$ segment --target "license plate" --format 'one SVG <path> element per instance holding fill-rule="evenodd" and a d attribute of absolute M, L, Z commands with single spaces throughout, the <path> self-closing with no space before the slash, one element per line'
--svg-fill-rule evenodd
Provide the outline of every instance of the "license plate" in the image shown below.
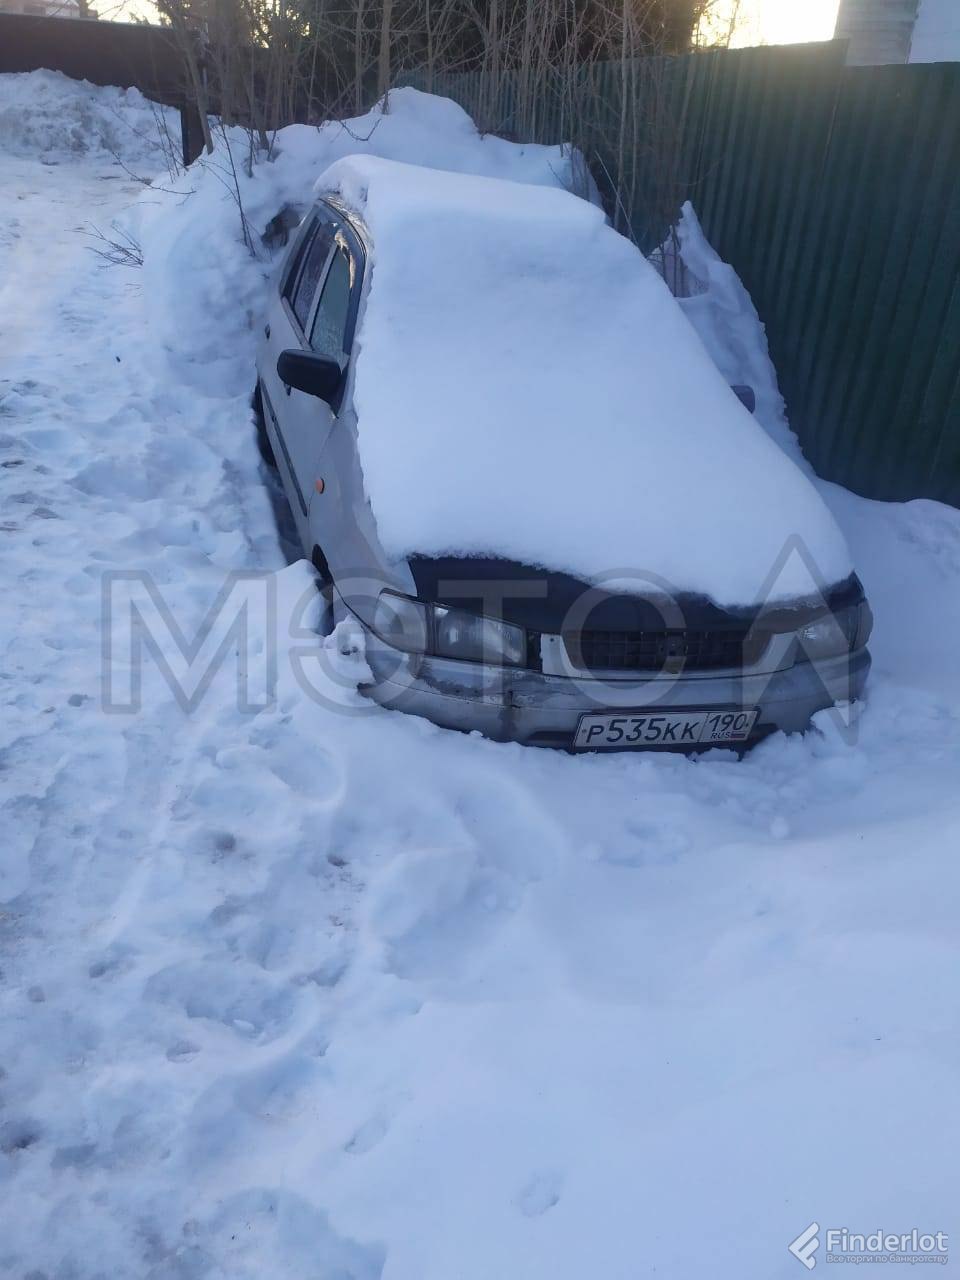
<path fill-rule="evenodd" d="M 596 749 L 613 747 L 638 748 L 674 745 L 692 747 L 697 745 L 738 742 L 748 739 L 759 714 L 759 707 L 740 711 L 705 711 L 585 714 L 580 718 L 574 742 L 576 748 Z"/>

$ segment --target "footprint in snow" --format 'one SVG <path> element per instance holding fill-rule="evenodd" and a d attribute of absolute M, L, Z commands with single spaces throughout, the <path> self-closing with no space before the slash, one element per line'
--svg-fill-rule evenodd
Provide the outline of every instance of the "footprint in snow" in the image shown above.
<path fill-rule="evenodd" d="M 562 1188 L 562 1175 L 554 1170 L 542 1170 L 533 1174 L 514 1199 L 515 1205 L 524 1216 L 531 1218 L 540 1216 L 558 1203 Z"/>
<path fill-rule="evenodd" d="M 329 958 L 311 972 L 304 975 L 300 981 L 312 983 L 322 988 L 331 989 L 338 984 L 348 969 L 348 961 L 345 957 L 337 955 Z"/>
<path fill-rule="evenodd" d="M 93 1163 L 98 1150 L 96 1144 L 90 1143 L 72 1145 L 56 1149 L 51 1160 L 51 1168 L 56 1170 L 69 1168 L 82 1169 L 90 1167 Z"/>
<path fill-rule="evenodd" d="M 222 860 L 227 856 L 236 853 L 238 846 L 238 839 L 234 833 L 224 830 L 216 830 L 208 833 L 205 839 L 209 846 L 213 861 L 218 862 Z"/>
<path fill-rule="evenodd" d="M 270 771 L 291 790 L 314 802 L 330 805 L 339 802 L 345 792 L 345 780 L 342 769 L 336 760 L 327 752 L 315 749 L 307 756 L 302 751 L 274 752 L 269 764 Z"/>
<path fill-rule="evenodd" d="M 350 1154 L 363 1154 L 371 1150 L 381 1142 L 388 1132 L 390 1123 L 389 1117 L 384 1112 L 379 1112 L 362 1124 L 344 1146 L 343 1150 Z"/>
<path fill-rule="evenodd" d="M 31 1119 L 25 1118 L 20 1120 L 11 1120 L 0 1126 L 0 1152 L 9 1155 L 24 1151 L 35 1145 L 42 1134 L 39 1125 Z"/>
<path fill-rule="evenodd" d="M 133 967 L 135 953 L 129 947 L 113 946 L 91 959 L 88 968 L 89 979 L 96 980 L 116 977 L 129 971 Z"/>
<path fill-rule="evenodd" d="M 631 820 L 626 822 L 623 830 L 612 843 L 602 850 L 602 857 L 605 862 L 619 866 L 634 867 L 670 864 L 689 848 L 690 842 L 685 832 L 667 823 Z"/>
<path fill-rule="evenodd" d="M 293 1021 L 303 993 L 291 984 L 267 977 L 262 971 L 249 966 L 211 959 L 200 963 L 184 962 L 171 965 L 152 975 L 145 984 L 144 993 L 146 999 L 180 1011 L 188 1018 L 221 1024 L 243 1039 L 267 1043 L 284 1033 Z"/>
<path fill-rule="evenodd" d="M 187 1040 L 178 1040 L 166 1050 L 166 1057 L 169 1061 L 177 1063 L 191 1061 L 200 1051 L 197 1045 Z"/>
<path fill-rule="evenodd" d="M 180 1268 L 181 1253 L 178 1249 L 176 1275 L 201 1277 L 215 1272 L 220 1275 L 263 1275 L 267 1271 L 287 1277 L 340 1277 L 352 1280 L 381 1280 L 386 1258 L 381 1246 L 361 1244 L 334 1231 L 324 1213 L 291 1191 L 252 1187 L 218 1201 L 212 1217 L 190 1222 L 188 1237 L 194 1247 L 182 1251 L 198 1258 L 197 1267 Z M 281 1261 L 277 1268 L 268 1264 L 274 1259 Z M 238 1267 L 237 1260 L 247 1263 Z"/>

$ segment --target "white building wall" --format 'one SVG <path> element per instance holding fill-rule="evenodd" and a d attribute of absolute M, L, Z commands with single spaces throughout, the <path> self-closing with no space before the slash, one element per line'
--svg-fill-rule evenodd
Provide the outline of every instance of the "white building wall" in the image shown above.
<path fill-rule="evenodd" d="M 918 0 L 840 0 L 835 31 L 836 38 L 848 38 L 847 64 L 852 65 L 870 65 L 892 63 L 904 63 L 908 60 L 913 32 L 918 10 Z M 960 4 L 960 0 L 947 0 L 955 4 Z"/>

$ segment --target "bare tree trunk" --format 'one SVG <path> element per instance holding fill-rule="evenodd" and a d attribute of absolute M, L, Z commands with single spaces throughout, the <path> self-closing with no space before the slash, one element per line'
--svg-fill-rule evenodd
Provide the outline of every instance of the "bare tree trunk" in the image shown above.
<path fill-rule="evenodd" d="M 425 28 L 426 46 L 425 79 L 425 88 L 428 93 L 433 91 L 433 80 L 435 52 L 431 0 L 425 0 Z"/>
<path fill-rule="evenodd" d="M 209 104 L 204 75 L 198 58 L 199 32 L 192 31 L 187 25 L 185 11 L 182 0 L 158 0 L 158 10 L 170 20 L 175 39 L 183 57 L 192 94 L 198 110 L 205 150 L 211 155 L 214 147 L 209 124 Z"/>
<path fill-rule="evenodd" d="M 363 78 L 365 67 L 363 52 L 363 34 L 364 0 L 356 0 L 356 9 L 354 39 L 354 68 L 355 90 L 355 103 L 356 113 L 359 115 L 363 109 Z"/>
<path fill-rule="evenodd" d="M 393 0 L 383 0 L 377 72 L 378 97 L 383 97 L 390 87 L 391 75 L 390 55 Z"/>

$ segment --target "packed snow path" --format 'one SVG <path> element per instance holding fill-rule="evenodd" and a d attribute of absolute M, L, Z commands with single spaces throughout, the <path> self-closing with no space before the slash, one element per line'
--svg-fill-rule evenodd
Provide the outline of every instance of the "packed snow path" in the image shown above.
<path fill-rule="evenodd" d="M 309 582 L 303 565 L 284 569 L 247 409 L 247 383 L 204 392 L 201 376 L 177 378 L 151 328 L 141 271 L 101 267 L 75 228 L 91 220 L 104 228 L 138 191 L 121 170 L 88 158 L 51 164 L 0 155 L 0 487 L 0 699 L 0 1273 L 22 1280 L 291 1280 L 633 1280 L 640 1276 L 773 1280 L 801 1274 L 786 1245 L 811 1222 L 861 1231 L 960 1230 L 957 1220 L 960 774 L 960 514 L 926 502 L 891 508 L 822 487 L 843 525 L 877 615 L 874 679 L 856 742 L 848 742 L 827 717 L 806 738 L 774 738 L 749 756 L 573 758 L 453 735 L 339 695 L 353 715 L 317 704 L 282 674 L 279 705 L 257 714 L 238 712 L 229 663 L 191 715 L 180 710 L 161 681 L 147 681 L 139 715 L 106 715 L 101 707 L 101 578 L 107 568 L 149 571 L 189 633 L 231 569 L 275 569 L 282 602 Z"/>

